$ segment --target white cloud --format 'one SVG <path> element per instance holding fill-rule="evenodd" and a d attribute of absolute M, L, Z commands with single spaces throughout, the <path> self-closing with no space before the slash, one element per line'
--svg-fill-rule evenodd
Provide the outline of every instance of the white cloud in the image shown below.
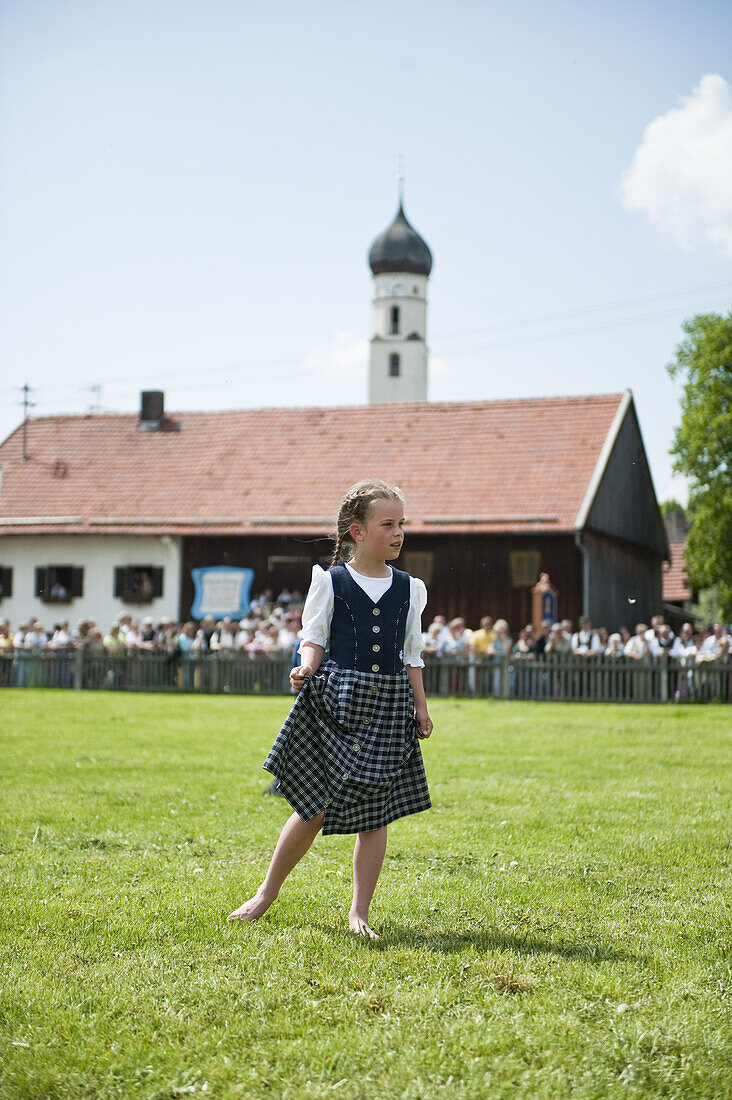
<path fill-rule="evenodd" d="M 653 119 L 646 128 L 642 141 L 620 183 L 620 195 L 626 210 L 643 212 L 656 228 L 687 251 L 710 243 L 732 258 L 732 89 L 720 74 L 706 74 L 689 96 L 682 97 L 680 105 Z"/>
<path fill-rule="evenodd" d="M 339 380 L 365 378 L 368 361 L 368 340 L 356 338 L 353 333 L 337 329 L 333 334 L 331 342 L 327 345 L 311 349 L 306 353 L 303 362 L 303 370 L 319 380 Z"/>

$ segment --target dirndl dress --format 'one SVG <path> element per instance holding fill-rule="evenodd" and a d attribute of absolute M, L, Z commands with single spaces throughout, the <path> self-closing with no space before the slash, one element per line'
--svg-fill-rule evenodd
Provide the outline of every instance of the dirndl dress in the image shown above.
<path fill-rule="evenodd" d="M 324 811 L 324 835 L 361 832 L 382 828 L 400 817 L 428 809 L 431 804 L 414 717 L 414 701 L 410 681 L 400 660 L 409 594 L 409 575 L 394 569 L 392 585 L 377 603 L 372 601 L 341 565 L 331 570 L 335 596 L 329 656 L 303 686 L 265 762 L 264 769 L 278 777 L 281 793 L 304 821 Z M 374 655 L 374 623 L 395 641 Z"/>

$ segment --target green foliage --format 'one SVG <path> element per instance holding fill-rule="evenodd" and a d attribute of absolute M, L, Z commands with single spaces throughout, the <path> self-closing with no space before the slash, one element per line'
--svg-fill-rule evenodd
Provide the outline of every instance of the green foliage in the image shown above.
<path fill-rule="evenodd" d="M 660 502 L 660 510 L 663 517 L 666 518 L 671 515 L 678 514 L 685 516 L 685 509 L 679 502 L 672 498 L 664 501 Z"/>
<path fill-rule="evenodd" d="M 257 885 L 288 810 L 281 799 L 263 798 L 262 760 L 288 708 L 288 700 L 8 690 L 0 692 L 3 728 L 0 750 L 0 1092 L 2 1100 L 162 1100 L 187 1096 L 234 1100 L 392 1100 L 502 1100 L 707 1099 L 732 1095 L 732 1067 L 728 807 L 729 707 L 620 706 L 502 703 L 437 699 L 430 706 L 437 732 L 423 747 L 434 808 L 393 825 L 372 916 L 383 938 L 362 942 L 344 932 L 351 884 L 350 837 L 320 838 L 257 925 L 227 925 L 225 915 Z"/>
<path fill-rule="evenodd" d="M 675 360 L 667 367 L 672 378 L 684 378 L 681 406 L 681 424 L 676 430 L 671 452 L 675 457 L 674 469 L 687 476 L 691 483 L 689 509 L 692 522 L 686 547 L 685 558 L 691 582 L 697 588 L 715 587 L 718 593 L 721 613 L 727 619 L 732 618 L 732 313 L 725 317 L 718 314 L 697 315 L 682 325 L 687 337 L 677 348 Z"/>

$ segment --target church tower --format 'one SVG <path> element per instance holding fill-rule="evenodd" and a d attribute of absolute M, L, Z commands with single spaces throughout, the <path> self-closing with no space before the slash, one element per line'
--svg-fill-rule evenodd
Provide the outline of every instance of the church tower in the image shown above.
<path fill-rule="evenodd" d="M 399 208 L 391 225 L 373 242 L 369 254 L 369 263 L 373 276 L 373 335 L 371 341 L 369 369 L 369 403 L 427 401 L 428 355 L 426 340 L 427 283 L 432 267 L 432 255 L 426 243 L 407 221 L 400 196 Z"/>

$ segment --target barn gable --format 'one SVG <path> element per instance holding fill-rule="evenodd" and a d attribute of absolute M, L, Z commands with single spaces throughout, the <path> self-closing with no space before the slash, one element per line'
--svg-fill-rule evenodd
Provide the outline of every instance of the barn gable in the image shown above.
<path fill-rule="evenodd" d="M 626 391 L 618 410 L 578 516 L 576 526 L 578 530 L 588 529 L 654 552 L 669 560 L 670 554 L 666 530 L 658 504 L 631 391 Z"/>

